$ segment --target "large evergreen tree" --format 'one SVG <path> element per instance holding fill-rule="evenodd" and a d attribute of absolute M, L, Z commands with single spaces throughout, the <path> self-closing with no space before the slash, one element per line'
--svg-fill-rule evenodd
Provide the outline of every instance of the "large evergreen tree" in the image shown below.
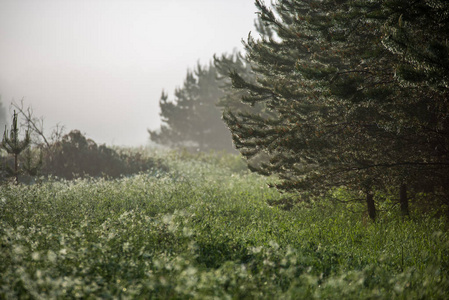
<path fill-rule="evenodd" d="M 332 186 L 351 184 L 356 177 L 347 175 L 353 170 L 355 147 L 348 147 L 354 138 L 365 145 L 370 141 L 360 133 L 358 124 L 350 124 L 347 119 L 345 106 L 338 97 L 329 98 L 330 88 L 322 83 L 330 78 L 339 68 L 344 70 L 349 62 L 339 60 L 335 48 L 331 48 L 329 39 L 334 40 L 334 44 L 342 43 L 335 37 L 330 37 L 333 31 L 340 35 L 329 13 L 339 12 L 338 5 L 330 1 L 280 1 L 275 5 L 276 15 L 257 0 L 264 25 L 276 34 L 272 37 L 263 37 L 259 41 L 250 37 L 246 46 L 249 58 L 258 77 L 256 84 L 246 81 L 236 73 L 232 76 L 235 87 L 249 90 L 249 96 L 243 97 L 243 101 L 252 104 L 263 102 L 272 112 L 272 117 L 268 119 L 255 114 L 227 113 L 225 118 L 233 133 L 235 144 L 247 158 L 264 151 L 271 159 L 270 164 L 263 165 L 258 171 L 264 174 L 279 174 L 284 181 L 276 187 L 286 190 L 295 190 L 321 192 Z M 367 193 L 370 188 L 367 183 Z"/>
<path fill-rule="evenodd" d="M 283 180 L 277 187 L 284 190 L 321 193 L 333 187 L 345 186 L 365 193 L 370 215 L 375 218 L 373 191 L 396 184 L 404 195 L 405 183 L 412 181 L 413 185 L 417 185 L 420 170 L 425 170 L 425 181 L 442 186 L 447 177 L 445 169 L 447 156 L 440 156 L 440 161 L 430 160 L 432 144 L 428 142 L 430 136 L 423 125 L 435 122 L 444 122 L 443 113 L 439 116 L 428 105 L 430 92 L 410 90 L 397 76 L 398 66 L 403 66 L 404 55 L 385 46 L 391 26 L 393 17 L 402 9 L 394 10 L 398 1 L 302 1 L 282 0 L 275 3 L 272 11 L 260 2 L 256 1 L 263 24 L 274 35 L 256 40 L 250 36 L 246 45 L 249 60 L 257 77 L 257 82 L 249 82 L 236 73 L 232 74 L 234 87 L 248 91 L 248 95 L 242 98 L 243 102 L 251 104 L 263 102 L 274 114 L 268 119 L 255 114 L 227 112 L 224 117 L 233 134 L 234 142 L 244 156 L 249 158 L 263 151 L 270 157 L 270 163 L 261 166 L 257 171 L 264 174 L 278 174 Z M 398 15 L 398 26 L 402 26 L 404 15 Z M 439 38 L 445 36 L 441 30 Z"/>
<path fill-rule="evenodd" d="M 221 111 L 217 106 L 223 94 L 220 88 L 220 84 L 217 79 L 217 72 L 213 64 L 206 67 L 198 65 L 194 72 L 188 72 L 183 86 L 175 90 L 175 99 L 172 101 L 168 100 L 167 94 L 163 93 L 160 100 L 161 116 L 163 124 L 159 130 L 149 131 L 151 140 L 157 143 L 173 147 L 184 147 L 190 149 L 203 151 L 218 150 L 233 151 L 232 142 L 229 132 L 221 118 Z"/>
<path fill-rule="evenodd" d="M 447 152 L 448 139 L 447 72 L 448 51 L 444 41 L 449 33 L 447 20 L 449 11 L 447 3 L 439 1 L 351 1 L 349 10 L 358 14 L 357 26 L 352 26 L 350 35 L 346 35 L 345 49 L 360 62 L 352 71 L 356 71 L 358 106 L 368 107 L 378 130 L 375 136 L 379 151 L 385 156 L 374 163 L 362 167 L 381 170 L 389 185 L 393 184 L 397 186 L 402 211 L 407 215 L 407 189 L 412 192 L 433 191 L 448 203 L 449 164 Z M 371 36 L 372 43 L 363 43 L 359 37 L 365 38 L 368 32 Z"/>
<path fill-rule="evenodd" d="M 400 58 L 394 65 L 395 77 L 397 82 L 402 89 L 407 91 L 402 99 L 409 105 L 406 116 L 405 126 L 413 129 L 415 149 L 421 154 L 410 164 L 418 169 L 420 174 L 420 181 L 431 187 L 440 198 L 449 205 L 449 70 L 449 45 L 447 41 L 449 37 L 449 3 L 443 0 L 427 1 L 418 1 L 390 0 L 382 3 L 382 15 L 386 18 L 383 27 L 383 44 L 391 53 Z"/>

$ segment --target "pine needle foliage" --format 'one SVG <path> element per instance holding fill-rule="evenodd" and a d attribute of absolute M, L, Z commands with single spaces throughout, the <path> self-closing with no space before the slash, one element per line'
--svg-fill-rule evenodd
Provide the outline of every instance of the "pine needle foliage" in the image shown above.
<path fill-rule="evenodd" d="M 322 195 L 331 189 L 342 186 L 365 194 L 370 215 L 374 217 L 372 194 L 396 186 L 397 192 L 405 186 L 416 192 L 434 190 L 439 197 L 438 205 L 448 202 L 447 181 L 449 177 L 447 118 L 447 97 L 443 82 L 445 76 L 443 71 L 431 72 L 430 54 L 414 54 L 414 60 L 402 47 L 413 47 L 413 42 L 400 42 L 399 28 L 416 14 L 420 14 L 415 27 L 410 27 L 410 36 L 416 30 L 423 47 L 434 54 L 433 61 L 439 61 L 435 53 L 445 56 L 444 42 L 433 48 L 434 42 L 425 40 L 432 28 L 439 28 L 437 40 L 444 40 L 448 37 L 445 29 L 446 5 L 419 1 L 408 7 L 404 0 L 401 7 L 398 1 L 303 1 L 279 0 L 270 7 L 256 0 L 262 25 L 271 35 L 257 38 L 250 35 L 245 46 L 256 80 L 248 81 L 235 71 L 230 76 L 235 88 L 246 91 L 241 101 L 251 105 L 260 104 L 269 109 L 272 117 L 265 118 L 255 113 L 228 111 L 223 115 L 233 135 L 234 144 L 247 159 L 262 153 L 269 157 L 269 162 L 253 169 L 262 174 L 277 174 L 283 181 L 274 185 L 281 190 L 304 194 Z M 405 77 L 397 74 L 406 67 L 419 69 L 415 63 L 418 56 L 428 68 L 421 75 L 414 77 L 416 88 L 411 89 L 412 83 L 405 84 Z M 424 74 L 434 77 L 435 87 L 425 88 Z M 436 11 L 439 17 L 435 20 L 425 17 Z M 394 22 L 395 16 L 400 17 L 398 29 Z M 427 7 L 427 13 L 419 12 Z M 436 148 L 441 152 L 435 155 Z"/>

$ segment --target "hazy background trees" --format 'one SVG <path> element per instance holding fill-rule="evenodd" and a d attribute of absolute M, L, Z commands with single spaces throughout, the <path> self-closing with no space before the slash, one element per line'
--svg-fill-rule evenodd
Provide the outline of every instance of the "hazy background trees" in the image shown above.
<path fill-rule="evenodd" d="M 169 100 L 167 94 L 163 92 L 159 103 L 161 111 L 160 115 L 163 123 L 159 130 L 149 131 L 151 140 L 159 144 L 171 147 L 185 148 L 194 151 L 209 151 L 211 150 L 232 152 L 233 150 L 230 133 L 225 124 L 221 119 L 221 110 L 217 105 L 224 94 L 220 87 L 220 81 L 217 77 L 217 71 L 213 63 L 202 67 L 199 63 L 193 72 L 188 71 L 183 86 L 175 90 L 173 100 Z"/>
<path fill-rule="evenodd" d="M 167 93 L 163 91 L 159 102 L 162 125 L 158 130 L 149 130 L 150 140 L 158 144 L 174 148 L 183 148 L 193 151 L 219 151 L 236 152 L 231 137 L 231 133 L 222 119 L 223 112 L 233 112 L 259 114 L 264 117 L 274 114 L 262 104 L 246 103 L 241 100 L 249 96 L 248 90 L 236 89 L 230 78 L 230 74 L 237 73 L 247 82 L 255 82 L 255 75 L 252 71 L 252 66 L 241 52 L 235 51 L 231 54 L 214 55 L 212 63 L 202 66 L 198 63 L 193 71 L 188 70 L 183 85 L 174 91 L 174 99 L 170 100 Z M 270 36 L 274 33 L 262 25 L 260 19 L 255 19 L 255 27 L 258 33 L 263 36 Z M 250 166 L 256 161 L 252 159 Z"/>

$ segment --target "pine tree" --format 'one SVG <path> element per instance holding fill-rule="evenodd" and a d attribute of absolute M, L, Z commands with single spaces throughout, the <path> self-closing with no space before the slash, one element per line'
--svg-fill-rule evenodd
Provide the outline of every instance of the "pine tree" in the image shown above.
<path fill-rule="evenodd" d="M 172 101 L 168 100 L 168 95 L 163 92 L 160 100 L 161 116 L 163 124 L 159 130 L 149 131 L 151 140 L 157 143 L 173 147 L 184 147 L 193 150 L 205 151 L 216 150 L 234 151 L 233 149 L 229 131 L 221 119 L 221 112 L 217 105 L 223 94 L 220 88 L 220 84 L 217 80 L 217 72 L 213 65 L 203 67 L 198 64 L 194 73 L 188 72 L 182 88 L 175 89 L 175 99 Z"/>
<path fill-rule="evenodd" d="M 422 1 L 360 1 L 351 3 L 351 11 L 357 11 L 361 18 L 357 22 L 357 28 L 353 28 L 350 35 L 346 35 L 345 52 L 358 59 L 363 59 L 362 69 L 356 67 L 357 88 L 354 94 L 358 100 L 357 107 L 369 108 L 375 125 L 381 130 L 374 136 L 377 142 L 379 151 L 385 156 L 365 168 L 379 168 L 389 185 L 396 185 L 403 214 L 408 215 L 408 201 L 407 192 L 418 192 L 444 189 L 448 184 L 448 164 L 446 147 L 448 140 L 447 127 L 447 93 L 440 82 L 446 77 L 447 69 L 447 50 L 439 53 L 440 57 L 429 57 L 429 51 L 435 43 L 428 39 L 434 35 L 434 40 L 443 41 L 447 39 L 447 4 Z M 372 34 L 371 43 L 365 43 L 360 40 L 361 36 L 365 38 L 367 34 Z M 341 90 L 350 91 L 343 82 Z M 338 80 L 345 82 L 344 76 L 339 75 Z M 433 79 L 423 79 L 430 74 Z M 344 98 L 351 99 L 349 94 Z M 410 20 L 414 25 L 407 24 Z M 447 191 L 442 194 L 449 195 Z"/>
<path fill-rule="evenodd" d="M 432 145 L 428 141 L 430 136 L 423 126 L 435 119 L 443 121 L 428 108 L 429 97 L 425 97 L 425 89 L 410 90 L 398 80 L 396 73 L 405 57 L 385 47 L 385 26 L 391 18 L 387 1 L 300 1 L 280 0 L 274 6 L 272 10 L 256 0 L 263 25 L 276 34 L 271 37 L 263 37 L 259 40 L 249 37 L 246 47 L 248 58 L 257 77 L 256 82 L 249 82 L 236 73 L 231 75 L 234 87 L 248 90 L 248 96 L 243 96 L 242 101 L 249 104 L 262 103 L 272 111 L 272 117 L 268 119 L 255 114 L 230 112 L 224 117 L 233 134 L 235 144 L 247 159 L 264 151 L 270 158 L 270 163 L 262 165 L 257 171 L 263 174 L 277 174 L 283 181 L 275 186 L 279 189 L 304 193 L 322 193 L 332 188 L 341 186 L 365 193 L 367 205 L 371 217 L 375 218 L 373 192 L 396 185 L 403 196 L 405 186 L 419 185 L 419 173 L 424 170 L 427 182 L 440 180 L 439 187 L 445 179 L 445 161 L 429 161 Z"/>
<path fill-rule="evenodd" d="M 276 38 L 264 37 L 257 41 L 250 37 L 246 46 L 249 58 L 258 77 L 256 83 L 247 82 L 237 74 L 232 74 L 233 83 L 236 88 L 243 88 L 249 90 L 249 96 L 242 98 L 245 103 L 253 104 L 262 102 L 271 112 L 270 118 L 264 118 L 259 115 L 229 112 L 225 118 L 233 133 L 235 143 L 243 155 L 249 158 L 261 152 L 266 153 L 270 158 L 270 164 L 264 164 L 257 171 L 263 174 L 278 174 L 284 181 L 275 187 L 289 191 L 323 192 L 331 186 L 350 185 L 356 176 L 349 176 L 354 166 L 354 147 L 348 147 L 352 140 L 362 141 L 362 136 L 356 138 L 359 127 L 350 126 L 346 119 L 346 107 L 337 98 L 329 99 L 329 85 L 322 85 L 322 78 L 328 78 L 338 70 L 336 64 L 344 65 L 335 56 L 328 40 L 333 24 L 327 13 L 338 11 L 338 6 L 328 1 L 278 1 L 275 14 L 257 0 L 263 24 L 275 33 Z M 365 145 L 370 141 L 366 138 Z M 367 193 L 371 192 L 367 186 Z M 340 42 L 334 37 L 336 43 Z"/>
<path fill-rule="evenodd" d="M 16 185 L 17 183 L 18 185 L 20 172 L 19 167 L 19 156 L 23 151 L 29 147 L 31 141 L 29 131 L 26 131 L 24 140 L 21 140 L 19 135 L 18 118 L 17 114 L 14 110 L 13 120 L 10 132 L 5 128 L 5 129 L 1 146 L 10 154 L 14 155 L 14 169 L 10 169 L 9 171 L 15 178 Z"/>
<path fill-rule="evenodd" d="M 427 1 L 417 1 L 389 0 L 382 3 L 382 13 L 385 17 L 382 42 L 386 49 L 399 58 L 394 66 L 395 77 L 400 87 L 407 92 L 403 98 L 406 104 L 410 107 L 402 118 L 404 122 L 401 127 L 413 132 L 413 144 L 415 152 L 420 154 L 410 165 L 419 172 L 419 183 L 436 192 L 447 206 L 449 202 L 449 88 L 449 17 L 449 3 L 443 0 Z"/>

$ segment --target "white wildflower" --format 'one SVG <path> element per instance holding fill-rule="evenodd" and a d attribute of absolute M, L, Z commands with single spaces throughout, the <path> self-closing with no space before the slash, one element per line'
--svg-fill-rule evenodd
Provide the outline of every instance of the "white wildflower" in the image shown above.
<path fill-rule="evenodd" d="M 40 253 L 38 252 L 33 252 L 32 255 L 32 259 L 37 261 L 38 260 L 40 259 Z"/>
<path fill-rule="evenodd" d="M 191 229 L 187 227 L 184 227 L 183 230 L 183 235 L 186 237 L 191 237 L 194 233 L 195 232 Z"/>
<path fill-rule="evenodd" d="M 125 252 L 129 250 L 130 246 L 130 243 L 129 242 L 125 242 L 122 247 Z"/>
<path fill-rule="evenodd" d="M 253 247 L 250 249 L 253 254 L 257 254 L 261 252 L 262 248 L 262 246 L 258 246 L 260 247 Z"/>
<path fill-rule="evenodd" d="M 270 241 L 269 244 L 272 248 L 276 250 L 279 249 L 279 244 L 273 241 Z"/>
<path fill-rule="evenodd" d="M 49 250 L 47 254 L 47 257 L 50 262 L 54 263 L 56 261 L 57 257 L 56 253 L 51 250 Z"/>

